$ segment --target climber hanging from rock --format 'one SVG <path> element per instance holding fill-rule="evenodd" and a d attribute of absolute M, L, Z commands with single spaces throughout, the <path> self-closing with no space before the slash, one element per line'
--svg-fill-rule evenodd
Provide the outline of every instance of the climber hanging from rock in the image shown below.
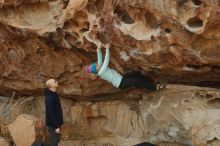
<path fill-rule="evenodd" d="M 126 89 L 134 87 L 146 88 L 151 91 L 154 91 L 159 90 L 165 87 L 165 85 L 163 84 L 155 84 L 155 82 L 149 77 L 145 76 L 139 71 L 133 71 L 122 75 L 118 72 L 108 67 L 110 59 L 110 45 L 108 44 L 105 45 L 106 51 L 104 62 L 103 62 L 102 58 L 102 54 L 101 49 L 102 45 L 101 43 L 97 43 L 97 54 L 98 62 L 96 63 L 91 64 L 86 70 L 87 73 L 91 74 L 91 76 L 94 80 L 97 76 L 99 77 L 104 80 L 105 80 L 113 85 L 118 88 L 122 89 Z"/>

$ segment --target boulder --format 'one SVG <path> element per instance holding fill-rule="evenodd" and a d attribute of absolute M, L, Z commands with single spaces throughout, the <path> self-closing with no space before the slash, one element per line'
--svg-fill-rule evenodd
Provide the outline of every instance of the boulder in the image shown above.
<path fill-rule="evenodd" d="M 36 137 L 35 128 L 35 123 L 38 119 L 36 117 L 29 115 L 23 114 L 19 116 L 18 116 L 16 120 L 11 124 L 8 126 L 12 137 L 16 145 L 17 146 L 31 146 L 34 142 Z"/>

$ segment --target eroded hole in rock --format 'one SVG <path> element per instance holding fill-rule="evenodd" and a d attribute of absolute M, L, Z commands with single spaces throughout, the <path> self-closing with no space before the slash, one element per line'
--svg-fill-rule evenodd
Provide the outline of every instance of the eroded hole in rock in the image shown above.
<path fill-rule="evenodd" d="M 70 34 L 76 38 L 79 38 L 81 36 L 76 32 L 73 32 Z"/>
<path fill-rule="evenodd" d="M 71 24 L 68 20 L 66 23 L 65 21 L 63 28 L 66 29 L 70 28 Z"/>
<path fill-rule="evenodd" d="M 208 143 L 208 146 L 215 146 L 220 145 L 219 139 L 217 138 L 213 138 L 215 139 L 210 140 L 206 143 Z M 218 108 L 218 107 L 217 106 L 217 108 Z"/>
<path fill-rule="evenodd" d="M 167 28 L 165 30 L 166 33 L 171 33 L 171 29 Z"/>
<path fill-rule="evenodd" d="M 188 99 L 186 99 L 185 98 L 184 103 L 189 103 L 191 101 Z"/>
<path fill-rule="evenodd" d="M 206 96 L 202 94 L 202 95 L 199 96 L 200 99 L 205 100 L 206 100 Z"/>
<path fill-rule="evenodd" d="M 78 22 L 71 20 L 69 21 L 68 21 L 64 23 L 64 27 L 63 27 L 65 30 L 73 28 L 78 28 L 80 26 Z"/>
<path fill-rule="evenodd" d="M 97 13 L 97 9 L 94 3 L 88 3 L 88 6 L 87 4 L 86 8 L 88 11 L 88 12 L 92 14 L 96 14 Z"/>
<path fill-rule="evenodd" d="M 188 2 L 188 0 L 176 0 L 176 2 L 178 6 L 182 6 L 184 4 Z"/>
<path fill-rule="evenodd" d="M 65 38 L 67 42 L 71 44 L 71 45 L 75 45 L 74 44 L 77 40 L 78 36 L 79 37 L 77 33 L 74 35 L 66 34 Z"/>
<path fill-rule="evenodd" d="M 153 41 L 155 41 L 155 36 L 153 34 L 151 37 L 152 42 Z"/>
<path fill-rule="evenodd" d="M 96 7 L 99 12 L 101 12 L 104 6 L 104 4 L 105 0 L 97 0 L 95 3 Z"/>
<path fill-rule="evenodd" d="M 105 34 L 102 32 L 98 32 L 97 35 L 98 40 L 99 39 L 101 43 L 106 44 L 108 43 L 108 41 Z"/>
<path fill-rule="evenodd" d="M 213 95 L 209 94 L 204 95 L 206 96 L 206 99 L 212 99 L 213 97 Z"/>
<path fill-rule="evenodd" d="M 201 0 L 192 0 L 193 4 L 196 6 L 200 6 L 202 4 Z"/>
<path fill-rule="evenodd" d="M 90 23 L 88 22 L 86 22 L 82 25 L 84 26 L 80 29 L 80 33 L 81 31 L 82 33 L 88 31 L 89 31 L 89 29 Z"/>
<path fill-rule="evenodd" d="M 84 22 L 88 20 L 88 16 L 86 12 L 80 11 L 79 11 L 75 13 L 75 18 L 73 18 L 74 21 L 79 22 Z"/>
<path fill-rule="evenodd" d="M 200 95 L 200 97 L 201 99 L 205 99 L 205 95 Z"/>
<path fill-rule="evenodd" d="M 199 69 L 203 68 L 202 67 L 201 65 L 191 64 L 187 64 L 186 67 L 198 70 Z"/>
<path fill-rule="evenodd" d="M 63 0 L 63 9 L 66 9 L 69 3 L 69 0 Z"/>
<path fill-rule="evenodd" d="M 116 7 L 114 12 L 115 16 L 116 14 L 118 18 L 123 22 L 127 24 L 131 24 L 134 23 L 134 20 L 131 18 L 126 10 L 119 8 L 121 7 Z"/>
<path fill-rule="evenodd" d="M 66 36 L 65 35 L 65 32 L 64 31 L 61 27 L 57 27 L 56 30 L 57 34 L 61 36 L 62 37 Z"/>
<path fill-rule="evenodd" d="M 82 33 L 90 30 L 87 28 L 83 28 L 79 31 Z"/>
<path fill-rule="evenodd" d="M 196 91 L 193 96 L 196 97 L 200 97 L 200 93 Z"/>
<path fill-rule="evenodd" d="M 151 28 L 156 29 L 159 27 L 159 24 L 156 18 L 153 14 L 154 13 L 148 12 L 145 13 L 145 18 L 146 22 Z"/>
<path fill-rule="evenodd" d="M 172 43 L 171 46 L 176 47 L 178 47 L 178 43 Z"/>
<path fill-rule="evenodd" d="M 192 28 L 198 28 L 203 26 L 203 20 L 196 16 L 197 17 L 190 18 L 187 22 L 188 26 Z"/>
<path fill-rule="evenodd" d="M 208 104 L 213 106 L 217 108 L 220 108 L 220 98 L 217 98 L 210 100 L 207 102 Z"/>

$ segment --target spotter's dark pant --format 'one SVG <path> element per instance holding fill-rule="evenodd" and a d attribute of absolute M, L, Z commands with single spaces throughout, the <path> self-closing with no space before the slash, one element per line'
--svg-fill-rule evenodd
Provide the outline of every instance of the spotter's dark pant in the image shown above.
<path fill-rule="evenodd" d="M 51 127 L 47 127 L 49 135 L 49 140 L 47 144 L 37 143 L 36 141 L 33 145 L 32 143 L 32 146 L 58 146 L 58 145 L 60 141 L 60 134 L 55 133 L 55 129 Z"/>

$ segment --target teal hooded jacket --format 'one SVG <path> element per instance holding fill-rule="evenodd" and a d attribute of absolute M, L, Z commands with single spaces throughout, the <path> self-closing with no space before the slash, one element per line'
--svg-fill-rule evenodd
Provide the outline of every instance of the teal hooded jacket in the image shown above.
<path fill-rule="evenodd" d="M 98 65 L 101 67 L 97 75 L 101 78 L 105 80 L 113 85 L 118 88 L 121 82 L 123 77 L 122 76 L 121 74 L 114 70 L 108 67 L 110 59 L 110 49 L 108 48 L 106 48 L 106 52 L 104 62 L 103 62 L 101 49 L 99 47 L 97 50 Z"/>

